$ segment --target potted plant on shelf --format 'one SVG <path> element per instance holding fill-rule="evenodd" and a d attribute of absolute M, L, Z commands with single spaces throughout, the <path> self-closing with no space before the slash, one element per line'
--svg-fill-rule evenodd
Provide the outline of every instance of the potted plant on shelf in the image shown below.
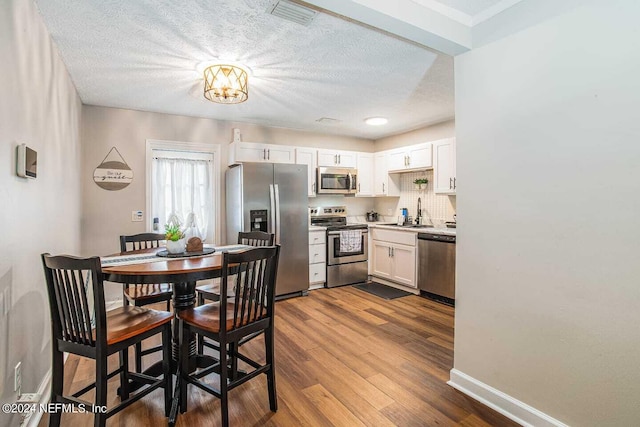
<path fill-rule="evenodd" d="M 414 185 L 417 190 L 422 190 L 422 189 L 427 187 L 428 181 L 428 179 L 424 178 L 418 178 L 413 181 Z"/>
<path fill-rule="evenodd" d="M 168 252 L 172 254 L 181 253 L 185 251 L 185 244 L 184 233 L 180 228 L 180 224 L 175 222 L 171 222 L 167 224 L 166 223 L 165 228 L 166 248 Z"/>

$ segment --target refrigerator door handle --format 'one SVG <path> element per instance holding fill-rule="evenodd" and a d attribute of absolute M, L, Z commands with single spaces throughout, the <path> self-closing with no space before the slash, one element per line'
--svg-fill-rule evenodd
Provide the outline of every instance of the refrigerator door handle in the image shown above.
<path fill-rule="evenodd" d="M 269 187 L 270 199 L 270 205 L 271 213 L 270 211 L 271 220 L 270 229 L 269 231 L 275 234 L 276 226 L 276 204 L 275 198 L 274 185 L 270 183 Z"/>
<path fill-rule="evenodd" d="M 279 184 L 274 184 L 275 190 L 275 243 L 279 245 L 281 240 L 280 231 L 281 226 L 280 221 L 280 205 L 279 188 Z"/>

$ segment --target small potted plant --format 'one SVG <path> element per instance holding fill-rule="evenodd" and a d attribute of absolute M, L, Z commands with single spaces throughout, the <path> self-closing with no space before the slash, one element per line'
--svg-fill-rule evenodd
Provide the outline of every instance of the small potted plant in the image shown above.
<path fill-rule="evenodd" d="M 418 178 L 413 181 L 414 185 L 417 190 L 422 190 L 422 189 L 427 187 L 428 181 L 428 179 L 424 178 Z"/>
<path fill-rule="evenodd" d="M 172 254 L 181 253 L 185 251 L 185 244 L 184 233 L 180 228 L 180 224 L 175 222 L 171 222 L 167 224 L 166 223 L 165 228 L 166 248 L 168 252 Z"/>

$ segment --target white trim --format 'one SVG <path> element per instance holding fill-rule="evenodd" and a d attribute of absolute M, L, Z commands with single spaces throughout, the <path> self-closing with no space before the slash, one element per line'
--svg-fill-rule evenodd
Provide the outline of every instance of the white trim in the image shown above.
<path fill-rule="evenodd" d="M 51 386 L 51 377 L 52 373 L 51 369 L 49 369 L 40 384 L 37 392 L 40 397 L 37 405 L 43 405 L 49 402 Z M 42 412 L 38 410 L 33 412 L 32 412 L 30 416 L 25 419 L 21 425 L 27 427 L 37 427 L 42 417 Z"/>
<path fill-rule="evenodd" d="M 221 245 L 221 230 L 220 223 L 222 214 L 221 209 L 220 199 L 221 149 L 220 144 L 211 144 L 175 141 L 164 140 L 146 139 L 146 189 L 145 193 L 146 205 L 146 222 L 145 227 L 147 231 L 152 232 L 151 202 L 150 196 L 151 192 L 151 172 L 152 150 L 194 151 L 214 154 L 213 167 L 214 171 L 213 178 L 213 187 L 214 195 L 213 200 L 215 216 L 214 227 L 214 233 L 215 239 L 213 245 Z"/>
<path fill-rule="evenodd" d="M 459 10 L 445 5 L 435 0 L 413 0 L 413 2 L 430 9 L 452 20 L 464 25 L 468 27 L 472 27 L 473 18 L 472 16 Z"/>
<path fill-rule="evenodd" d="M 530 406 L 525 403 L 482 382 L 456 369 L 450 370 L 450 379 L 447 384 L 523 426 L 549 427 L 568 427 L 567 425 L 552 417 Z"/>
<path fill-rule="evenodd" d="M 477 14 L 472 17 L 471 26 L 472 27 L 489 19 L 497 15 L 507 9 L 522 1 L 523 0 L 502 0 L 502 1 L 488 8 Z"/>

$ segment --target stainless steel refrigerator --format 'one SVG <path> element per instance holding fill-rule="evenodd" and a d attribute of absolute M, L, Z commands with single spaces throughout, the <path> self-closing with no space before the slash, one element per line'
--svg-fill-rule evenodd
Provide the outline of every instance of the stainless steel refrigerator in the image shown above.
<path fill-rule="evenodd" d="M 275 234 L 275 243 L 281 245 L 276 291 L 276 296 L 298 293 L 308 290 L 309 282 L 308 218 L 307 177 L 307 166 L 291 164 L 247 163 L 229 168 L 226 172 L 226 214 L 227 243 L 231 244 L 237 241 L 238 231 L 264 231 Z"/>

